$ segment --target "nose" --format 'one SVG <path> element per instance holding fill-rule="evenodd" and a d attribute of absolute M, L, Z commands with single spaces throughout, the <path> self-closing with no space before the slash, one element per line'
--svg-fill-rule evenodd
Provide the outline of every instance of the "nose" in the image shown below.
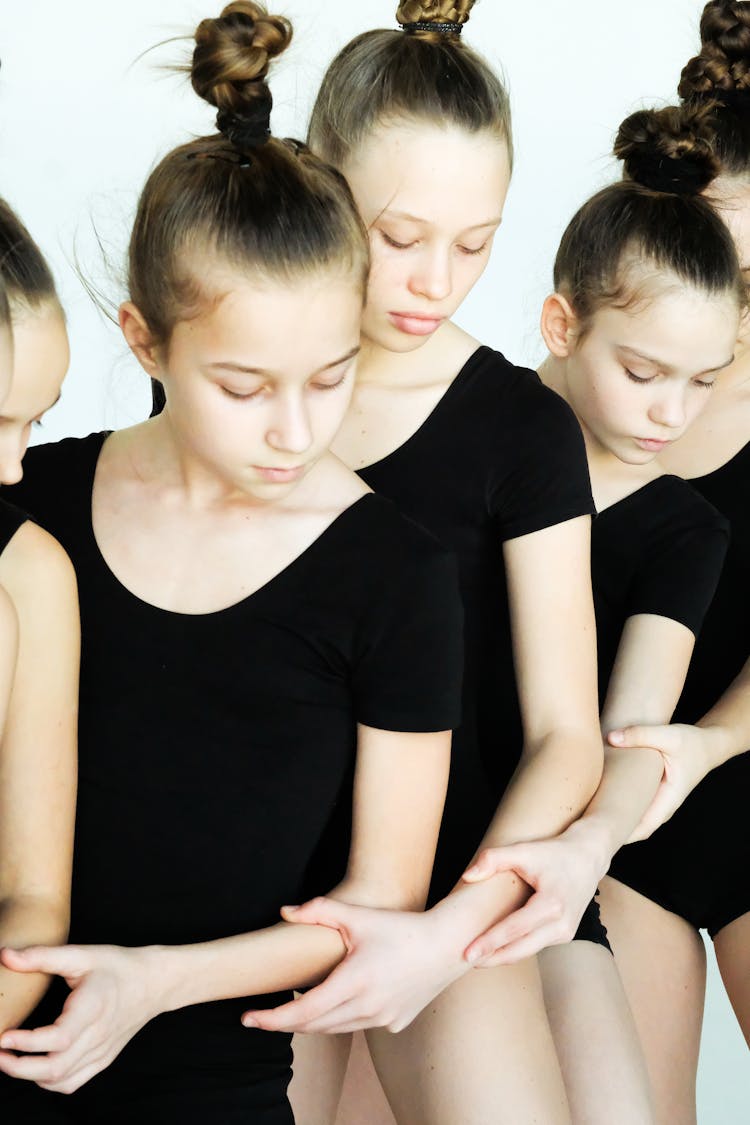
<path fill-rule="evenodd" d="M 681 385 L 670 386 L 666 383 L 660 390 L 658 397 L 653 401 L 649 410 L 649 417 L 654 423 L 673 429 L 684 427 L 687 418 L 686 405 L 686 388 Z"/>
<path fill-rule="evenodd" d="M 442 300 L 449 296 L 452 291 L 452 266 L 450 256 L 447 251 L 437 248 L 421 255 L 410 281 L 409 288 L 416 296 L 423 296 L 433 301 Z"/>
<path fill-rule="evenodd" d="M 23 476 L 22 460 L 29 440 L 25 435 L 17 436 L 8 435 L 0 445 L 0 484 L 11 485 L 20 482 Z"/>
<path fill-rule="evenodd" d="M 266 435 L 266 440 L 271 447 L 279 451 L 297 454 L 307 452 L 312 442 L 312 432 L 308 410 L 302 395 L 293 394 L 279 399 L 276 411 Z"/>

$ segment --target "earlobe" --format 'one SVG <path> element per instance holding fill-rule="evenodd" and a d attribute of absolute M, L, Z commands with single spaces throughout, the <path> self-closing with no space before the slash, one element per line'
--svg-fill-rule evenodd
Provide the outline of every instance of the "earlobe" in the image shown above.
<path fill-rule="evenodd" d="M 152 334 L 144 317 L 136 305 L 130 301 L 122 303 L 119 309 L 119 324 L 128 345 L 138 361 L 147 373 L 153 378 L 160 379 L 160 367 L 157 356 L 157 347 Z"/>
<path fill-rule="evenodd" d="M 568 358 L 573 349 L 578 327 L 578 319 L 569 301 L 561 293 L 554 293 L 547 297 L 542 310 L 540 327 L 545 342 L 549 350 L 555 357 L 563 359 Z"/>

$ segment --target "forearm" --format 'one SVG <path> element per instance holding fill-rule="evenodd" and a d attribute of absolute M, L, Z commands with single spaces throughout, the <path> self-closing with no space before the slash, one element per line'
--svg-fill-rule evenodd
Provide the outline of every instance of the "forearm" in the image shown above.
<path fill-rule="evenodd" d="M 648 748 L 630 748 L 626 750 L 613 750 L 605 748 L 604 771 L 599 788 L 581 817 L 567 828 L 564 835 L 583 843 L 595 858 L 601 877 L 605 874 L 616 851 L 627 842 L 658 790 L 664 771 L 663 758 L 659 752 Z"/>
<path fill-rule="evenodd" d="M 696 725 L 707 732 L 711 737 L 707 748 L 709 770 L 717 767 L 734 757 L 750 749 L 750 660 L 748 660 L 739 675 L 716 704 Z"/>
<path fill-rule="evenodd" d="M 314 984 L 329 973 L 345 954 L 344 942 L 336 930 L 315 926 L 302 926 L 281 923 L 269 928 L 210 942 L 178 947 L 148 947 L 142 951 L 147 974 L 159 1011 L 173 1010 L 186 1006 L 215 1000 L 266 994 Z"/>
<path fill-rule="evenodd" d="M 602 748 L 598 731 L 592 736 L 578 732 L 555 731 L 536 746 L 527 747 L 481 844 L 481 848 L 502 846 L 508 844 L 545 838 L 557 835 L 578 818 L 593 796 L 602 777 Z"/>
<path fill-rule="evenodd" d="M 68 917 L 66 908 L 61 904 L 48 899 L 29 896 L 7 897 L 0 906 L 0 947 L 21 948 L 39 944 L 59 944 L 67 939 Z M 48 987 L 49 977 L 43 974 L 23 974 L 10 971 L 0 965 L 0 1032 L 18 1026 L 34 1008 Z"/>

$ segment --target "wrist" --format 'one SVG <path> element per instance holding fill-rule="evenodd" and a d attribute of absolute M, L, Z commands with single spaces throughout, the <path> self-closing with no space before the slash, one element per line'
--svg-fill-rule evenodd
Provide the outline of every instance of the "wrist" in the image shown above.
<path fill-rule="evenodd" d="M 167 1011 L 173 1011 L 189 1003 L 191 999 L 184 994 L 184 984 L 180 970 L 180 959 L 175 956 L 175 949 L 163 946 L 153 945 L 140 948 L 136 952 L 142 972 L 142 979 L 150 1010 L 150 1019 Z"/>
<path fill-rule="evenodd" d="M 705 764 L 707 773 L 729 760 L 736 753 L 731 730 L 717 723 L 711 722 L 705 719 L 700 721 L 695 725 L 701 733 L 700 746 Z"/>
<path fill-rule="evenodd" d="M 561 834 L 561 838 L 574 845 L 583 852 L 594 873 L 597 884 L 607 872 L 613 856 L 624 841 L 617 839 L 613 826 L 602 817 L 594 813 L 582 817 L 573 823 Z"/>

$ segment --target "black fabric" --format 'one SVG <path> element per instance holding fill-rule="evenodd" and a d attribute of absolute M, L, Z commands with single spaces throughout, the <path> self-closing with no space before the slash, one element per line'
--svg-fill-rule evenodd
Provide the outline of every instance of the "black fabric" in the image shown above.
<path fill-rule="evenodd" d="M 4 499 L 0 499 L 0 554 L 2 554 L 17 531 L 20 527 L 28 518 L 26 514 L 12 504 L 7 503 Z"/>
<path fill-rule="evenodd" d="M 747 795 L 750 790 L 750 753 L 745 753 L 713 771 L 690 795 L 675 815 L 648 840 L 627 846 L 616 855 L 610 874 L 697 927 L 707 929 L 712 938 L 726 925 L 750 911 L 750 834 L 747 827 Z M 731 542 L 719 585 L 699 636 L 684 689 L 675 714 L 675 721 L 695 723 L 715 704 L 741 670 L 750 654 L 750 442 L 732 459 L 715 472 L 689 482 L 728 519 L 731 529 Z"/>
<path fill-rule="evenodd" d="M 396 451 L 359 472 L 373 490 L 392 499 L 402 511 L 429 530 L 457 556 L 465 616 L 465 656 L 462 724 L 455 735 L 450 782 L 431 891 L 431 902 L 445 895 L 459 878 L 486 830 L 519 759 L 523 739 L 514 676 L 502 543 L 593 511 L 585 452 L 579 425 L 565 401 L 541 384 L 536 373 L 512 365 L 499 353 L 482 346 L 471 357 L 422 426 Z"/>
<path fill-rule="evenodd" d="M 349 808 L 357 722 L 388 730 L 431 731 L 450 729 L 460 720 L 461 612 L 454 561 L 430 536 L 399 514 L 388 500 L 368 494 L 345 511 L 302 555 L 256 593 L 224 611 L 196 616 L 167 612 L 144 603 L 119 584 L 99 552 L 90 520 L 94 471 L 105 434 L 34 448 L 26 457 L 24 482 L 9 491 L 65 546 L 78 575 L 82 625 L 79 773 L 71 941 L 137 944 L 204 941 L 275 924 L 282 903 L 301 901 L 306 865 L 338 803 Z M 290 1060 L 289 1036 L 244 1030 L 238 1020 L 245 1007 L 268 1007 L 289 997 L 278 995 L 195 1006 L 161 1016 L 146 1027 L 87 1092 L 66 1101 L 66 1113 L 80 1100 L 83 1121 L 94 1088 L 101 1120 L 114 1120 L 108 1107 L 124 1097 L 139 1099 L 155 1080 L 201 1092 L 211 1067 L 223 1071 L 225 1088 L 244 1087 L 242 1106 L 257 1088 L 285 1082 Z M 59 988 L 39 1008 L 32 1025 L 59 1013 Z M 203 1118 L 219 1125 L 236 1119 L 219 1109 Z"/>
<path fill-rule="evenodd" d="M 698 635 L 717 586 L 729 541 L 729 523 L 685 481 L 675 476 L 663 475 L 598 514 L 592 526 L 592 580 L 596 613 L 600 702 L 602 706 L 626 619 L 637 614 L 651 614 L 677 621 Z"/>
<path fill-rule="evenodd" d="M 572 941 L 585 941 L 602 946 L 611 953 L 612 951 L 609 941 L 606 928 L 601 919 L 599 904 L 596 897 L 587 905 L 577 930 Z"/>

